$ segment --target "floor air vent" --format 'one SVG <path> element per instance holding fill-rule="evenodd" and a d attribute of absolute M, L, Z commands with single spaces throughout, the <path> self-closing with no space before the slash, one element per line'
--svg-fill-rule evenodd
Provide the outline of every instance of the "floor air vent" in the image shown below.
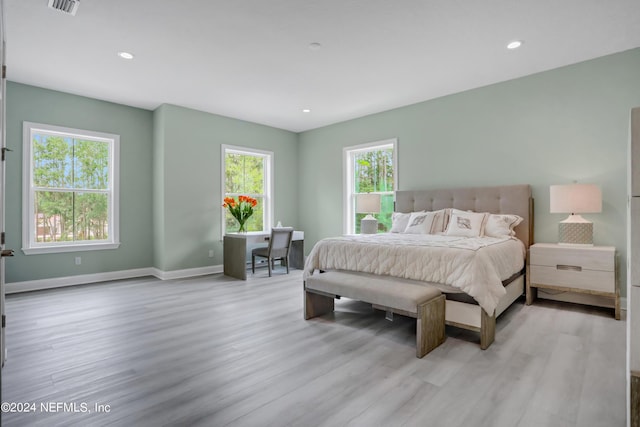
<path fill-rule="evenodd" d="M 57 10 L 61 12 L 75 16 L 79 5 L 80 0 L 49 0 L 48 6 L 52 9 Z"/>

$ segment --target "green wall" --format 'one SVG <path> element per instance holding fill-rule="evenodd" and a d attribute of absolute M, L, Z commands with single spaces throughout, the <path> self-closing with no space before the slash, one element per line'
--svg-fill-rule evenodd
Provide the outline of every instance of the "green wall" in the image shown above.
<path fill-rule="evenodd" d="M 297 202 L 295 196 L 298 190 L 297 181 L 297 134 L 290 132 L 248 122 L 166 104 L 156 109 L 154 164 L 156 168 L 154 178 L 157 184 L 163 186 L 162 190 L 156 187 L 156 198 L 154 203 L 156 240 L 154 251 L 156 255 L 155 266 L 161 270 L 168 271 L 222 264 L 221 217 L 221 144 L 233 145 L 266 150 L 274 152 L 274 222 L 279 220 L 286 225 L 297 226 Z M 214 249 L 214 258 L 207 257 L 210 249 Z"/>
<path fill-rule="evenodd" d="M 7 91 L 7 145 L 11 150 L 7 164 L 7 248 L 21 248 L 22 172 L 22 120 L 121 134 L 121 247 L 116 250 L 82 252 L 82 266 L 74 265 L 75 253 L 24 256 L 18 249 L 15 258 L 5 264 L 7 283 L 84 274 L 153 267 L 166 271 L 222 265 L 222 245 L 220 237 L 220 153 L 222 144 L 246 146 L 275 152 L 275 199 L 274 220 L 304 230 L 307 253 L 319 238 L 342 234 L 342 150 L 346 146 L 398 137 L 399 189 L 531 183 L 535 200 L 535 239 L 539 242 L 557 242 L 557 224 L 565 215 L 549 214 L 548 185 L 577 181 L 602 185 L 603 214 L 584 215 L 595 223 L 595 244 L 617 246 L 619 253 L 619 278 L 625 284 L 626 258 L 626 169 L 629 110 L 640 105 L 640 48 L 625 52 L 297 134 L 287 131 L 171 105 L 163 105 L 154 112 L 10 82 Z M 214 258 L 207 257 L 213 248 Z"/>
<path fill-rule="evenodd" d="M 21 249 L 22 199 L 22 121 L 28 121 L 120 134 L 120 248 L 113 250 L 77 252 L 25 256 L 19 249 L 11 261 L 6 263 L 6 282 L 13 282 L 154 267 L 164 272 L 222 265 L 221 218 L 221 144 L 228 144 L 274 151 L 275 220 L 287 225 L 297 226 L 297 181 L 297 134 L 265 126 L 170 105 L 162 105 L 153 112 L 78 96 L 10 82 L 7 91 L 7 145 L 12 151 L 7 163 L 6 213 L 7 247 Z M 75 266 L 75 256 L 82 256 L 82 265 Z M 209 257 L 210 249 L 214 249 L 214 258 Z"/>
<path fill-rule="evenodd" d="M 365 117 L 301 133 L 298 137 L 301 175 L 299 198 L 299 223 L 305 234 L 307 252 L 318 239 L 342 233 L 343 190 L 342 151 L 344 147 L 398 137 L 399 189 L 405 190 L 444 187 L 497 185 L 528 183 L 532 186 L 535 203 L 535 242 L 557 242 L 557 223 L 567 215 L 549 214 L 549 185 L 577 182 L 599 184 L 603 192 L 603 213 L 584 216 L 594 222 L 594 244 L 616 246 L 618 250 L 620 284 L 626 284 L 626 167 L 630 108 L 640 105 L 640 48 L 629 51 Z"/>
<path fill-rule="evenodd" d="M 6 247 L 15 249 L 15 257 L 6 262 L 6 282 L 12 282 L 150 267 L 153 261 L 152 246 L 152 112 L 144 110 L 30 86 L 9 82 L 7 88 L 6 138 L 8 147 L 13 151 L 8 154 L 6 166 Z M 120 234 L 121 244 L 118 249 L 110 250 L 34 255 L 25 256 L 21 250 L 22 244 L 22 124 L 26 121 L 111 133 L 120 134 Z M 82 264 L 76 266 L 74 260 L 76 256 L 82 256 Z"/>
<path fill-rule="evenodd" d="M 164 177 L 165 151 L 164 147 L 165 141 L 164 125 L 165 109 L 161 107 L 153 111 L 153 151 L 152 155 L 153 161 L 153 231 L 154 235 L 153 246 L 153 254 L 154 266 L 162 270 L 157 260 L 164 260 L 167 249 L 166 233 L 164 229 L 165 219 L 165 196 L 164 198 L 165 184 Z"/>

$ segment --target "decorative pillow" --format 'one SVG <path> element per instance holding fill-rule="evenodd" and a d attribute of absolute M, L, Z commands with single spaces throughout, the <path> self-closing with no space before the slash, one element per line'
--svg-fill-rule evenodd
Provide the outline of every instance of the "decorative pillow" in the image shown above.
<path fill-rule="evenodd" d="M 436 211 L 432 212 L 439 214 L 435 221 L 432 234 L 440 233 L 445 231 L 446 229 L 449 217 L 449 213 L 450 209 L 443 209 Z"/>
<path fill-rule="evenodd" d="M 410 217 L 406 228 L 404 232 L 408 234 L 434 234 L 434 225 L 437 224 L 440 214 L 436 212 L 413 212 Z"/>
<path fill-rule="evenodd" d="M 407 226 L 411 213 L 393 212 L 392 217 L 392 224 L 391 233 L 403 233 Z"/>
<path fill-rule="evenodd" d="M 484 234 L 487 236 L 492 237 L 515 236 L 514 228 L 522 222 L 523 218 L 517 215 L 505 214 L 490 214 L 486 224 Z"/>
<path fill-rule="evenodd" d="M 452 236 L 473 237 L 483 236 L 485 224 L 488 216 L 488 213 L 483 213 L 467 212 L 455 209 L 452 209 L 446 232 L 446 235 Z"/>

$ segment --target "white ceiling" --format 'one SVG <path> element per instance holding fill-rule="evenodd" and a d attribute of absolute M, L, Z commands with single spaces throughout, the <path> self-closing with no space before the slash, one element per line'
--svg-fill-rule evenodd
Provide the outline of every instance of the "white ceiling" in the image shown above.
<path fill-rule="evenodd" d="M 153 110 L 164 102 L 295 131 L 302 131 L 634 48 L 640 46 L 640 0 L 231 0 L 81 0 L 76 17 L 47 8 L 48 0 L 5 0 L 8 80 Z M 524 45 L 516 51 L 506 50 L 506 43 L 515 39 L 524 40 Z M 119 50 L 135 53 L 134 61 L 121 60 L 116 54 Z M 323 46 L 315 51 L 308 46 L 315 41 Z"/>

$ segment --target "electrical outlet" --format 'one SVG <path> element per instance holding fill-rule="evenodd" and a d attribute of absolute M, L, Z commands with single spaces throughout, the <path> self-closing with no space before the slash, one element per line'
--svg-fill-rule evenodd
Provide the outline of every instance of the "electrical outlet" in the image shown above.
<path fill-rule="evenodd" d="M 215 250 L 211 249 L 210 248 L 208 256 L 211 258 L 215 257 L 214 256 L 214 251 Z"/>
<path fill-rule="evenodd" d="M 81 261 L 82 263 L 81 257 L 75 257 L 75 265 L 81 265 Z"/>

